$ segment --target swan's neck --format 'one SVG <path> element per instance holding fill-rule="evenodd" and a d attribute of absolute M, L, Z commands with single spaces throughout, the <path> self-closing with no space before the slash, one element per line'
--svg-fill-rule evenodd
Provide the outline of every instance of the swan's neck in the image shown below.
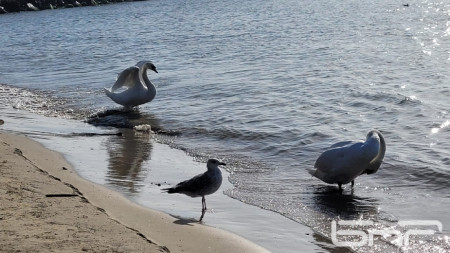
<path fill-rule="evenodd" d="M 149 79 L 147 74 L 147 70 L 148 70 L 147 66 L 143 66 L 140 70 L 140 77 L 143 79 L 141 80 L 147 88 L 148 90 L 148 94 L 150 94 L 154 97 L 156 94 L 156 88 Z"/>
<path fill-rule="evenodd" d="M 372 153 L 374 158 L 372 159 L 370 163 L 372 164 L 377 163 L 381 163 L 384 157 L 386 149 L 386 146 L 385 141 L 383 137 L 380 132 L 376 131 L 373 135 L 366 140 L 365 145 L 367 149 L 367 151 Z"/>
<path fill-rule="evenodd" d="M 386 144 L 384 139 L 381 133 L 377 132 L 378 137 L 377 142 L 378 140 L 378 153 L 376 153 L 375 157 L 370 161 L 366 169 L 363 173 L 371 174 L 376 173 L 380 166 L 384 157 L 386 149 Z"/>
<path fill-rule="evenodd" d="M 367 139 L 362 148 L 364 150 L 364 154 L 365 152 L 367 158 L 371 156 L 371 160 L 373 160 L 372 158 L 378 156 L 380 148 L 380 139 L 375 136 L 371 136 L 371 137 Z"/>
<path fill-rule="evenodd" d="M 383 160 L 386 150 L 386 144 L 384 138 L 381 134 L 382 133 L 378 133 L 378 134 L 380 141 L 380 148 L 378 154 L 375 158 L 374 160 L 378 162 L 381 162 Z"/>

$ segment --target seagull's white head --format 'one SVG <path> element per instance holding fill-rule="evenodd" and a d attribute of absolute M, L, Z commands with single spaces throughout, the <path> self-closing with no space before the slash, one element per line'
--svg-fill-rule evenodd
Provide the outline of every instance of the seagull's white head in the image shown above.
<path fill-rule="evenodd" d="M 217 159 L 213 158 L 208 160 L 207 165 L 208 170 L 213 169 L 219 168 L 217 167 L 220 165 L 221 165 L 225 166 L 226 164 L 222 162 L 221 162 Z"/>

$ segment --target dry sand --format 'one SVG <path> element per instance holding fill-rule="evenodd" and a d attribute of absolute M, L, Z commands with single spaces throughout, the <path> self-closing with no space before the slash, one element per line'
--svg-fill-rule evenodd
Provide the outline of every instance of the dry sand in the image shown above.
<path fill-rule="evenodd" d="M 202 225 L 190 220 L 177 219 L 166 214 L 141 207 L 115 192 L 81 178 L 59 153 L 48 150 L 38 143 L 22 136 L 0 133 L 0 252 L 268 252 L 263 248 L 234 234 L 218 229 Z"/>

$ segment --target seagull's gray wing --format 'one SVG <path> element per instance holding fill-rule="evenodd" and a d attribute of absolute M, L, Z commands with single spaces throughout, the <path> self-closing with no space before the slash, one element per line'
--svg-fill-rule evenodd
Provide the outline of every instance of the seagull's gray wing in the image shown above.
<path fill-rule="evenodd" d="M 141 82 L 139 76 L 139 67 L 135 66 L 133 66 L 126 69 L 119 74 L 117 79 L 114 85 L 112 86 L 111 91 L 113 92 L 121 88 L 130 88 L 136 85 L 141 85 Z"/>
<path fill-rule="evenodd" d="M 177 192 L 184 193 L 191 196 L 192 195 L 197 195 L 201 196 L 202 194 L 200 193 L 204 187 L 208 185 L 209 184 L 208 177 L 207 177 L 204 172 L 203 174 L 198 175 L 188 180 L 178 183 L 174 188 L 175 192 Z M 196 192 L 200 192 L 197 194 L 195 194 Z M 193 193 L 193 194 L 187 194 L 188 193 Z"/>

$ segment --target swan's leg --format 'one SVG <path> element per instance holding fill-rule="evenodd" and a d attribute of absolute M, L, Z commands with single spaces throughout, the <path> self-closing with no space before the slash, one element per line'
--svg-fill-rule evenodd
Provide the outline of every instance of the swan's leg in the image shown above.
<path fill-rule="evenodd" d="M 342 193 L 342 183 L 338 183 L 340 193 L 341 191 Z"/>
<path fill-rule="evenodd" d="M 354 184 L 354 180 L 352 180 L 351 182 L 351 186 L 353 189 Z"/>

